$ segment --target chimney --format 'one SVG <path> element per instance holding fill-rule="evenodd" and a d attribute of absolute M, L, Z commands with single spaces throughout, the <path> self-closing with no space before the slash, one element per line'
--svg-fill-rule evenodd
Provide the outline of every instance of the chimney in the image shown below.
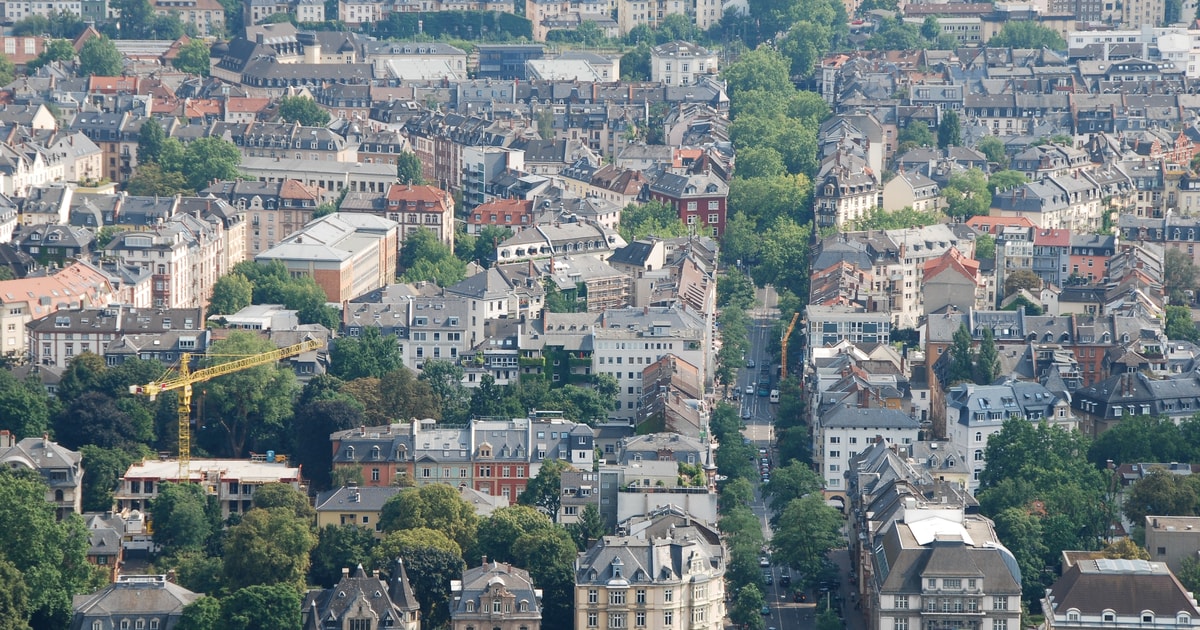
<path fill-rule="evenodd" d="M 488 560 L 487 555 L 483 555 L 482 558 L 481 562 L 481 566 L 486 566 Z"/>
<path fill-rule="evenodd" d="M 42 447 L 45 448 L 49 446 L 49 444 L 48 433 L 43 433 L 42 438 Z"/>
<path fill-rule="evenodd" d="M 347 567 L 343 567 L 341 571 L 342 573 L 342 577 L 345 578 L 349 577 L 349 568 Z"/>

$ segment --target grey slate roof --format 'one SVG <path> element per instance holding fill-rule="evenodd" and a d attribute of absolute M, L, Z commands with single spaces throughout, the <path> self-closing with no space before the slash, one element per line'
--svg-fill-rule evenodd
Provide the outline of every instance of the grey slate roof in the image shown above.
<path fill-rule="evenodd" d="M 915 430 L 919 428 L 919 422 L 907 414 L 895 409 L 877 408 L 862 408 L 841 406 L 831 410 L 820 419 L 821 426 L 827 428 L 855 428 L 910 429 Z"/>
<path fill-rule="evenodd" d="M 315 503 L 316 512 L 328 511 L 333 512 L 345 510 L 364 511 L 374 511 L 381 510 L 384 504 L 391 498 L 399 494 L 403 488 L 397 487 L 343 487 L 319 493 Z"/>

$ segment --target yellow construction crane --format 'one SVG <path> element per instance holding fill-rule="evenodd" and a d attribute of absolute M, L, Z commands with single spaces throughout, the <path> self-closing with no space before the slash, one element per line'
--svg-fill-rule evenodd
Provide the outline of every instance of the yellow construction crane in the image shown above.
<path fill-rule="evenodd" d="M 787 368 L 788 362 L 787 353 L 789 340 L 797 321 L 800 314 L 798 310 L 792 317 L 789 324 L 786 329 L 781 342 L 781 381 L 787 379 Z"/>
<path fill-rule="evenodd" d="M 224 375 L 257 366 L 272 363 L 307 352 L 317 350 L 324 346 L 323 342 L 315 340 L 306 341 L 283 348 L 259 354 L 247 356 L 224 363 L 191 371 L 190 366 L 192 355 L 188 353 L 181 354 L 178 371 L 175 376 L 140 386 L 136 385 L 130 386 L 130 393 L 146 395 L 153 401 L 160 393 L 179 389 L 178 404 L 178 443 L 179 477 L 181 481 L 186 480 L 189 473 L 190 455 L 190 419 L 193 385 Z"/>

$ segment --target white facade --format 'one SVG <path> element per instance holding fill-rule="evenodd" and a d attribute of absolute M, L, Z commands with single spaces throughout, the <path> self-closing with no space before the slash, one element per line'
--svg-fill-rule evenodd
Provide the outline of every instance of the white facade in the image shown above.
<path fill-rule="evenodd" d="M 676 41 L 651 48 L 651 80 L 671 86 L 691 85 L 699 82 L 701 77 L 711 74 L 716 74 L 718 70 L 718 58 L 716 54 L 700 46 L 682 41 Z"/>
<path fill-rule="evenodd" d="M 919 423 L 906 413 L 895 409 L 841 407 L 829 411 L 816 424 L 814 432 L 814 453 L 818 460 L 818 467 L 823 475 L 826 491 L 839 491 L 845 488 L 844 476 L 849 467 L 850 460 L 868 447 L 879 437 L 889 444 L 909 445 L 918 439 Z"/>

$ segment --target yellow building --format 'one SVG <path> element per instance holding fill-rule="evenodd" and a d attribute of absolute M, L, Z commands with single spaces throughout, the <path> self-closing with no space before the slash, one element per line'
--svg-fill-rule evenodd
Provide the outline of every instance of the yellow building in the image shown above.
<path fill-rule="evenodd" d="M 383 534 L 380 524 L 380 515 L 384 504 L 391 498 L 400 493 L 403 488 L 397 487 L 364 487 L 350 486 L 319 493 L 316 502 L 317 524 L 319 529 L 329 525 L 341 525 L 354 524 L 374 532 L 376 538 L 382 538 Z"/>

